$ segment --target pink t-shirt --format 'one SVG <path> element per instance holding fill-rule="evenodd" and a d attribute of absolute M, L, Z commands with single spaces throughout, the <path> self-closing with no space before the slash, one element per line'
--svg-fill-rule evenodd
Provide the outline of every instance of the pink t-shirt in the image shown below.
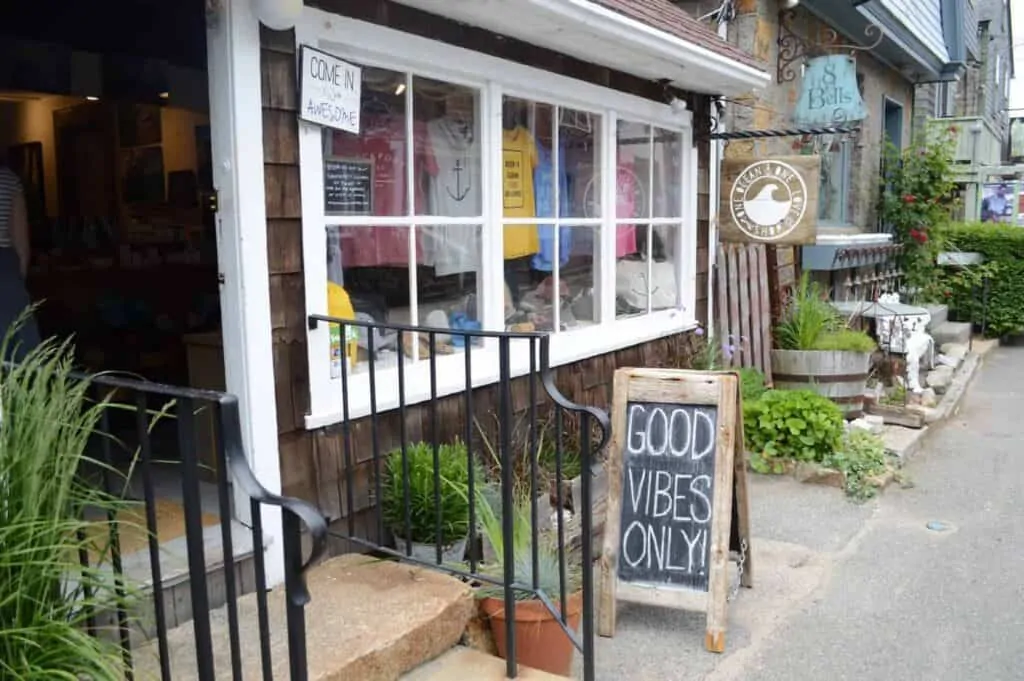
<path fill-rule="evenodd" d="M 331 155 L 340 158 L 351 158 L 370 161 L 373 165 L 373 215 L 379 217 L 402 217 L 407 216 L 406 132 L 403 118 L 370 119 L 363 120 L 364 128 L 359 136 L 338 131 L 332 135 Z M 343 267 L 403 266 L 409 263 L 409 229 L 402 227 L 342 227 L 338 230 Z M 418 180 L 426 174 L 437 175 L 437 164 L 426 133 L 426 126 L 418 121 L 414 126 L 414 150 L 415 176 Z M 423 181 L 416 181 L 414 198 L 417 207 L 426 207 Z M 417 239 L 417 262 L 422 262 L 422 247 Z"/>

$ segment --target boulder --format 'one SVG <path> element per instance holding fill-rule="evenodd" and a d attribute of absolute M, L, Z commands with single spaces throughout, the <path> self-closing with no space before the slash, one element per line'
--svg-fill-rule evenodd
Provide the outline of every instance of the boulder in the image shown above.
<path fill-rule="evenodd" d="M 955 359 L 961 363 L 968 353 L 968 346 L 960 343 L 946 343 L 939 348 L 942 355 Z"/>
<path fill-rule="evenodd" d="M 954 372 L 953 368 L 948 366 L 939 366 L 927 374 L 926 381 L 928 387 L 933 389 L 936 394 L 944 394 L 946 390 L 952 381 Z"/>

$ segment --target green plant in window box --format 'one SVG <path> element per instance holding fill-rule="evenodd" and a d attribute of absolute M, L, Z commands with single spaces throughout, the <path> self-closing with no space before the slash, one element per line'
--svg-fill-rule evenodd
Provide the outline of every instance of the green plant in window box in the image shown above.
<path fill-rule="evenodd" d="M 439 541 L 442 547 L 444 563 L 462 561 L 469 531 L 469 503 L 463 490 L 468 484 L 469 466 L 467 449 L 464 443 L 457 441 L 437 445 L 438 494 L 439 504 L 435 501 L 435 473 L 434 446 L 426 442 L 411 443 L 406 448 L 404 462 L 401 448 L 390 452 L 385 460 L 381 506 L 384 522 L 394 535 L 401 553 L 406 554 L 407 543 L 413 557 L 429 562 L 436 561 L 436 546 Z M 405 485 L 408 485 L 408 526 L 406 522 Z M 438 510 L 440 514 L 440 537 L 438 533 Z M 483 475 L 475 478 L 483 482 Z"/>

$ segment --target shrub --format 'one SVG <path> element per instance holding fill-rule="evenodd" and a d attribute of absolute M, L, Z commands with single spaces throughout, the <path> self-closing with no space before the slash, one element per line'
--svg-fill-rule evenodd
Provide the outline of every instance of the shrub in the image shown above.
<path fill-rule="evenodd" d="M 884 443 L 880 437 L 868 431 L 858 428 L 853 428 L 845 434 L 838 449 L 822 462 L 825 466 L 839 470 L 844 473 L 846 495 L 858 500 L 866 500 L 876 495 L 877 487 L 872 479 L 886 472 L 887 462 Z"/>
<path fill-rule="evenodd" d="M 985 257 L 985 264 L 961 268 L 947 267 L 939 268 L 935 278 L 941 289 L 943 299 L 948 302 L 957 317 L 977 322 L 982 320 L 982 302 L 977 294 L 985 277 L 989 279 L 990 286 L 987 314 L 987 332 L 994 336 L 1000 336 L 1024 329 L 1024 230 L 1019 227 L 978 223 L 955 223 L 944 227 L 942 231 L 950 249 L 966 252 L 979 252 Z"/>
<path fill-rule="evenodd" d="M 110 402 L 90 400 L 91 382 L 72 375 L 73 353 L 70 343 L 45 342 L 29 352 L 20 364 L 2 368 L 0 384 L 0 534 L 0 679 L 88 679 L 92 681 L 113 681 L 126 678 L 120 648 L 110 636 L 91 636 L 86 625 L 93 610 L 129 609 L 137 594 L 134 585 L 111 579 L 112 544 L 109 539 L 119 514 L 132 505 L 83 482 L 82 473 L 85 468 L 107 469 L 86 455 L 87 445 Z M 6 356 L 22 316 L 0 345 L 0 357 Z M 88 569 L 79 565 L 79 555 L 90 556 Z"/>
<path fill-rule="evenodd" d="M 745 367 L 739 370 L 740 387 L 742 398 L 744 404 L 758 400 L 766 392 L 765 377 L 761 371 L 752 367 Z"/>
<path fill-rule="evenodd" d="M 785 304 L 781 320 L 774 330 L 776 348 L 784 350 L 819 351 L 842 351 L 873 352 L 877 345 L 867 333 L 848 328 L 819 285 L 805 273 Z"/>
<path fill-rule="evenodd" d="M 898 261 L 904 274 L 907 288 L 917 302 L 929 302 L 935 295 L 933 273 L 936 254 L 942 247 L 941 239 L 934 228 L 948 221 L 956 203 L 955 192 L 956 185 L 953 158 L 956 131 L 954 127 L 938 124 L 918 135 L 910 146 L 902 150 L 887 142 L 879 203 L 880 220 L 886 228 L 892 232 L 896 243 L 904 245 Z"/>
<path fill-rule="evenodd" d="M 382 508 L 385 523 L 396 535 L 413 542 L 431 544 L 440 541 L 442 545 L 449 545 L 465 537 L 469 529 L 469 502 L 464 488 L 468 485 L 468 471 L 467 448 L 462 442 L 438 445 L 438 468 L 440 480 L 439 492 L 442 536 L 437 536 L 437 507 L 435 503 L 434 446 L 428 443 L 420 442 L 406 446 L 408 477 L 404 476 L 402 449 L 396 449 L 389 454 L 385 462 Z M 407 480 L 409 489 L 409 531 L 406 537 L 406 510 L 403 480 Z"/>
<path fill-rule="evenodd" d="M 821 463 L 833 453 L 842 441 L 844 419 L 841 410 L 828 399 L 808 390 L 769 390 L 760 399 L 744 405 L 744 433 L 747 449 L 752 452 L 752 465 L 758 472 L 781 472 L 784 461 L 791 460 Z"/>

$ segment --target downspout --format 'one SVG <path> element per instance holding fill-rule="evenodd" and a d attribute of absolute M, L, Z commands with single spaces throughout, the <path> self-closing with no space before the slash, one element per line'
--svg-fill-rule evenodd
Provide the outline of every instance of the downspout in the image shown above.
<path fill-rule="evenodd" d="M 709 333 L 713 333 L 715 328 L 714 312 L 715 308 L 715 268 L 717 264 L 718 228 L 718 220 L 723 144 L 722 140 L 712 139 L 709 142 L 709 233 L 708 264 L 707 329 Z M 728 27 L 733 8 L 731 0 L 726 0 L 720 9 L 717 19 L 717 34 L 724 40 L 728 41 Z M 716 132 L 724 132 L 726 125 L 723 112 L 719 112 L 717 100 L 710 104 L 716 109 L 711 113 L 718 117 L 717 122 L 718 126 Z"/>

